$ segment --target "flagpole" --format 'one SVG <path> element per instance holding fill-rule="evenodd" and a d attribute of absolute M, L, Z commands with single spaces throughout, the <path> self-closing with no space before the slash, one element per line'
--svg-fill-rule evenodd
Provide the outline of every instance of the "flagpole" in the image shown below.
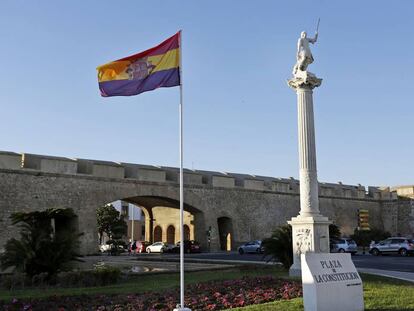
<path fill-rule="evenodd" d="M 182 49 L 182 30 L 180 30 L 179 43 L 179 62 L 180 84 L 180 93 L 179 116 L 179 141 L 180 175 L 180 305 L 173 311 L 192 311 L 185 307 L 184 298 L 184 229 L 183 231 L 184 223 L 184 200 L 183 177 L 183 90 Z"/>
<path fill-rule="evenodd" d="M 179 59 L 180 71 L 180 105 L 179 109 L 180 117 L 180 174 L 180 242 L 181 240 L 180 247 L 180 304 L 181 308 L 185 308 L 184 301 L 184 245 L 183 222 L 183 201 L 184 197 L 183 188 L 183 87 L 182 64 L 182 31 L 180 31 L 180 55 Z"/>
<path fill-rule="evenodd" d="M 131 229 L 131 242 L 132 240 L 131 247 L 133 242 L 134 244 L 134 209 L 135 208 L 131 207 L 132 212 L 131 215 L 132 213 Z M 129 206 L 130 206 L 129 202 L 128 205 Z"/>

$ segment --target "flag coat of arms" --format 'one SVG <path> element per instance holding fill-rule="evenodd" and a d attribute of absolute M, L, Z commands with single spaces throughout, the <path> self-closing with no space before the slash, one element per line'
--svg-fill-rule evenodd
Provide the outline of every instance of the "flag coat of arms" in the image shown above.
<path fill-rule="evenodd" d="M 97 67 L 99 87 L 103 97 L 118 96 L 130 96 L 153 90 L 162 87 L 171 87 L 180 85 L 180 31 L 157 46 L 147 50 Z"/>

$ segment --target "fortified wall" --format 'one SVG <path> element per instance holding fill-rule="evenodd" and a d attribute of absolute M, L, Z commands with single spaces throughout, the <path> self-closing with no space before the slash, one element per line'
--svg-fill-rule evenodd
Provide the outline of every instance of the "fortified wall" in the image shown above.
<path fill-rule="evenodd" d="M 139 205 L 145 213 L 147 236 L 153 237 L 155 219 L 152 213 L 153 208 L 160 206 L 178 208 L 179 192 L 179 172 L 177 168 L 102 161 L 86 159 L 76 159 L 38 155 L 24 153 L 0 152 L 0 249 L 9 238 L 18 235 L 17 227 L 11 225 L 9 217 L 13 212 L 40 210 L 53 207 L 73 208 L 78 217 L 77 230 L 84 233 L 82 243 L 83 253 L 94 253 L 97 248 L 96 207 L 119 199 Z M 212 231 L 210 246 L 212 250 L 223 249 L 226 239 L 231 239 L 231 248 L 235 249 L 239 244 L 252 239 L 261 239 L 271 234 L 272 230 L 299 213 L 299 181 L 292 178 L 277 178 L 261 176 L 184 169 L 185 195 L 185 210 L 193 215 L 194 238 L 201 242 L 203 247 L 207 247 L 206 230 L 211 227 Z M 342 234 L 349 236 L 358 225 L 358 209 L 368 209 L 370 226 L 387 230 L 394 234 L 412 235 L 414 231 L 414 206 L 411 199 L 400 197 L 395 189 L 327 183 L 319 183 L 320 212 L 341 227 Z"/>

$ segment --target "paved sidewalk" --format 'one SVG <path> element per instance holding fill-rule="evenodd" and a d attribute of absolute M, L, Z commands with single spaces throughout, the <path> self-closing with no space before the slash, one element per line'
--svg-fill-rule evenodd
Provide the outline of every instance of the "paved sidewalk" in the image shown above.
<path fill-rule="evenodd" d="M 382 276 L 390 277 L 393 278 L 407 281 L 412 282 L 414 283 L 414 273 L 412 272 L 407 272 L 393 271 L 376 269 L 364 268 L 357 268 L 358 272 L 366 273 L 371 274 Z"/>

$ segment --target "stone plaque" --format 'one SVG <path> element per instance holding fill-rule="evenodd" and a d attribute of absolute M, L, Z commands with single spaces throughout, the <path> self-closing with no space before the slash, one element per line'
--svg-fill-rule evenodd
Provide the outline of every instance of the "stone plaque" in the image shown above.
<path fill-rule="evenodd" d="M 303 290 L 303 295 L 305 311 L 360 311 L 364 310 L 362 281 L 351 259 L 351 254 L 312 253 L 301 254 L 301 263 Z"/>

